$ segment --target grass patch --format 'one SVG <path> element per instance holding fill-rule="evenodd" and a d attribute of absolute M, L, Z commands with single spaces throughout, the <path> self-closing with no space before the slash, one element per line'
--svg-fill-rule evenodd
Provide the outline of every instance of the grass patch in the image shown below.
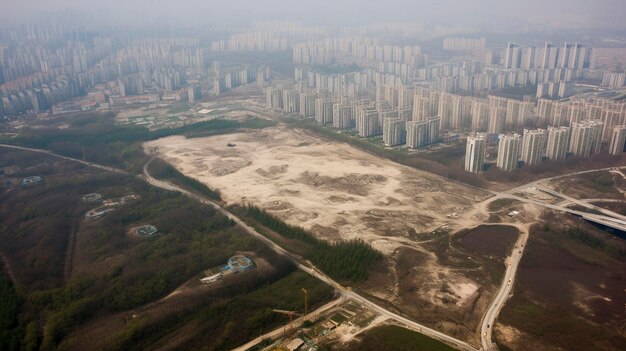
<path fill-rule="evenodd" d="M 556 348 L 571 350 L 613 350 L 618 345 L 623 345 L 623 339 L 604 331 L 602 327 L 593 325 L 584 321 L 571 312 L 559 307 L 542 307 L 523 297 L 518 296 L 516 292 L 507 305 L 511 306 L 502 310 L 500 320 L 507 325 L 511 325 Z"/>
<path fill-rule="evenodd" d="M 335 313 L 330 319 L 334 321 L 339 324 L 340 324 L 346 321 L 348 318 L 344 315 L 340 313 Z"/>
<path fill-rule="evenodd" d="M 488 210 L 492 212 L 497 212 L 510 207 L 521 204 L 521 202 L 517 200 L 513 199 L 508 199 L 504 198 L 502 199 L 498 199 L 493 201 L 488 204 Z"/>
<path fill-rule="evenodd" d="M 381 350 L 408 351 L 454 351 L 455 349 L 439 341 L 426 336 L 398 326 L 391 325 L 374 328 L 370 331 L 365 333 L 362 340 L 358 344 L 349 346 L 348 350 L 376 351 Z"/>

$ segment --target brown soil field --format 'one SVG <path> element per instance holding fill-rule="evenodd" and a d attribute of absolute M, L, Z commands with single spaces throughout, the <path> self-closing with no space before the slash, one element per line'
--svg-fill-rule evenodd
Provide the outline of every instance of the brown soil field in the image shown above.
<path fill-rule="evenodd" d="M 577 350 L 623 350 L 626 343 L 626 316 L 624 312 L 626 297 L 624 290 L 626 283 L 626 264 L 623 258 L 625 243 L 570 215 L 558 214 L 545 219 L 545 224 L 536 224 L 531 228 L 530 237 L 525 254 L 520 265 L 513 298 L 503 308 L 496 331 L 498 342 L 513 350 L 552 350 L 556 349 Z M 565 233 L 564 227 L 581 229 L 604 243 L 605 247 L 615 247 L 617 251 L 593 247 Z"/>
<path fill-rule="evenodd" d="M 438 177 L 381 159 L 344 144 L 324 141 L 303 131 L 277 127 L 256 131 L 204 138 L 188 139 L 181 137 L 170 137 L 146 143 L 145 148 L 172 164 L 181 172 L 198 180 L 219 191 L 228 204 L 252 203 L 270 212 L 290 224 L 299 225 L 313 232 L 321 238 L 331 240 L 361 238 L 383 252 L 390 253 L 400 245 L 390 241 L 389 237 L 408 237 L 412 234 L 431 231 L 445 224 L 455 224 L 447 215 L 455 213 L 459 215 L 471 208 L 473 203 L 488 198 L 487 193 L 445 181 Z M 236 147 L 226 147 L 230 142 Z"/>
<path fill-rule="evenodd" d="M 580 199 L 592 198 L 597 199 L 609 199 L 626 200 L 626 179 L 619 174 L 605 171 L 575 175 L 570 177 L 559 178 L 550 182 L 549 185 L 558 191 L 573 197 Z"/>
<path fill-rule="evenodd" d="M 605 202 L 599 201 L 593 202 L 591 203 L 595 205 L 609 210 L 623 215 L 626 215 L 626 198 L 624 201 L 618 202 Z"/>
<path fill-rule="evenodd" d="M 491 262 L 483 257 L 466 258 L 475 255 L 450 243 L 451 232 L 480 225 L 487 216 L 485 207 L 475 205 L 491 197 L 488 193 L 445 180 L 429 173 L 404 166 L 359 150 L 349 145 L 318 138 L 305 130 L 280 127 L 202 138 L 169 137 L 143 144 L 146 152 L 156 155 L 171 164 L 184 174 L 194 178 L 219 192 L 227 205 L 254 204 L 290 224 L 300 226 L 310 231 L 319 238 L 331 241 L 361 239 L 385 254 L 387 267 L 378 267 L 372 271 L 367 281 L 354 287 L 380 301 L 394 306 L 411 317 L 478 344 L 477 326 L 497 283 L 493 267 L 502 261 Z"/>
<path fill-rule="evenodd" d="M 458 243 L 469 250 L 485 256 L 495 256 L 503 259 L 508 256 L 515 242 L 517 241 L 519 232 L 515 227 L 504 225 L 482 225 L 475 228 L 457 234 L 458 238 Z"/>

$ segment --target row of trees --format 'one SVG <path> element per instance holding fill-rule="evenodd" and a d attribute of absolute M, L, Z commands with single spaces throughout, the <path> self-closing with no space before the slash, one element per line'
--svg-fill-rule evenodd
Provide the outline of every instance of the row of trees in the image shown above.
<path fill-rule="evenodd" d="M 184 135 L 190 137 L 194 137 L 235 132 L 240 128 L 263 128 L 273 125 L 275 122 L 268 122 L 258 119 L 239 121 L 217 119 L 195 123 L 179 127 L 153 130 L 140 126 L 116 125 L 110 115 L 90 116 L 78 119 L 70 124 L 69 128 L 62 129 L 56 128 L 24 128 L 16 138 L 12 138 L 6 141 L 21 146 L 46 149 L 67 156 L 105 164 L 138 172 L 137 164 L 132 167 L 135 160 L 146 161 L 140 143 L 174 135 Z"/>
<path fill-rule="evenodd" d="M 186 176 L 181 173 L 172 166 L 159 159 L 154 159 L 150 165 L 150 174 L 154 177 L 171 181 L 183 187 L 196 191 L 209 198 L 218 201 L 222 200 L 219 191 L 214 190 L 202 183 L 192 178 Z"/>
<path fill-rule="evenodd" d="M 257 221 L 268 228 L 286 238 L 301 241 L 309 244 L 309 248 L 304 256 L 333 278 L 338 280 L 356 282 L 365 280 L 368 276 L 368 271 L 383 257 L 381 253 L 377 251 L 361 240 L 342 241 L 335 243 L 330 243 L 315 238 L 312 234 L 297 226 L 293 226 L 285 223 L 277 218 L 258 208 L 253 206 L 246 206 L 244 210 L 245 215 Z"/>

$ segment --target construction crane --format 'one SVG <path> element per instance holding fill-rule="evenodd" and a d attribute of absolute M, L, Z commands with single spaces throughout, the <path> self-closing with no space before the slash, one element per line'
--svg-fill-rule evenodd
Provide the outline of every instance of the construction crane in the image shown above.
<path fill-rule="evenodd" d="M 294 315 L 299 317 L 303 315 L 299 313 L 298 312 L 285 310 L 273 309 L 273 312 L 281 314 L 288 315 L 289 317 L 289 325 L 290 329 L 289 334 L 290 337 L 293 333 L 293 323 L 292 325 Z M 284 327 L 283 334 L 283 338 L 287 336 L 286 328 L 286 324 Z"/>

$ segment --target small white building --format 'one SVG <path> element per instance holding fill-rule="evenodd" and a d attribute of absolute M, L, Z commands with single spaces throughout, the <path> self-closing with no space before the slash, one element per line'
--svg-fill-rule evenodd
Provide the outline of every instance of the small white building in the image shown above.
<path fill-rule="evenodd" d="M 215 282 L 222 279 L 223 275 L 221 272 L 201 279 L 200 280 L 203 284 L 207 284 Z"/>

